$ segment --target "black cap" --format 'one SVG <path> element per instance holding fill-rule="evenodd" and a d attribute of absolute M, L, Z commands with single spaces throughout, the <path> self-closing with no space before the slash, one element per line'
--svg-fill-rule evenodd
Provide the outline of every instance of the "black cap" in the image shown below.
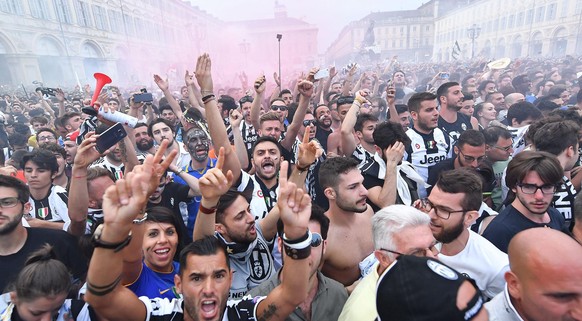
<path fill-rule="evenodd" d="M 403 321 L 463 321 L 472 320 L 483 307 L 484 302 L 481 293 L 472 280 L 468 279 L 453 269 L 434 259 L 425 257 L 406 256 L 402 255 L 397 260 L 380 278 L 378 282 L 376 305 L 380 321 Z M 459 287 L 466 281 L 470 281 L 476 289 L 476 293 L 465 309 L 459 310 L 457 306 L 457 295 Z"/>

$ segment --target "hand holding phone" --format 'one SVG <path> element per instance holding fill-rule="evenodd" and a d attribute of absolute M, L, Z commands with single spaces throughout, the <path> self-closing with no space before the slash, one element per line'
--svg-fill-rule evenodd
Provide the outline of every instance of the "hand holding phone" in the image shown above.
<path fill-rule="evenodd" d="M 102 133 L 101 133 L 97 139 L 95 147 L 97 151 L 101 154 L 103 154 L 110 148 L 120 141 L 124 139 L 127 135 L 127 134 L 123 127 L 120 123 L 116 123 L 116 124 L 112 126 Z"/>

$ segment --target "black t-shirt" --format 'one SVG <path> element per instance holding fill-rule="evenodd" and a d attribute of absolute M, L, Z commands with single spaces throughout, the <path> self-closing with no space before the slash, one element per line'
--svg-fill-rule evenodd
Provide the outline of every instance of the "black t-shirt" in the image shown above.
<path fill-rule="evenodd" d="M 181 234 L 185 236 L 187 241 L 192 241 L 192 235 L 187 235 L 187 229 L 182 216 L 180 208 L 180 202 L 188 203 L 192 199 L 188 197 L 189 190 L 190 190 L 189 186 L 173 182 L 171 182 L 166 184 L 161 196 L 162 200 L 158 203 L 153 203 L 148 200 L 147 208 L 156 206 L 160 206 L 168 208 L 172 210 L 173 212 L 179 219 L 180 226 L 179 227 Z"/>
<path fill-rule="evenodd" d="M 24 266 L 27 259 L 33 252 L 39 249 L 46 243 L 52 245 L 58 259 L 66 265 L 73 277 L 77 280 L 84 280 L 85 274 L 87 270 L 87 262 L 85 258 L 81 253 L 78 247 L 77 239 L 72 235 L 60 230 L 40 228 L 27 228 L 28 235 L 24 245 L 17 253 L 5 256 L 0 256 L 0 289 L 2 293 L 6 292 L 6 286 L 15 279 Z"/>
<path fill-rule="evenodd" d="M 321 146 L 322 146 L 323 150 L 327 152 L 327 144 L 328 138 L 333 131 L 331 129 L 327 130 L 324 129 L 318 125 L 315 138 L 317 139 Z"/>
<path fill-rule="evenodd" d="M 509 205 L 494 219 L 493 219 L 482 235 L 503 252 L 507 253 L 509 242 L 517 233 L 530 228 L 543 227 L 548 227 L 568 234 L 564 218 L 555 208 L 549 207 L 547 211 L 550 217 L 550 223 L 536 223 L 527 218 L 511 205 Z"/>
<path fill-rule="evenodd" d="M 431 185 L 427 190 L 427 191 L 429 195 L 432 189 L 436 184 L 438 180 L 440 173 L 446 171 L 455 169 L 454 168 L 454 162 L 455 158 L 450 158 L 445 160 L 441 161 L 430 167 L 429 166 L 427 184 Z"/>
<path fill-rule="evenodd" d="M 454 123 L 450 123 L 446 121 L 439 115 L 438 122 L 438 126 L 445 134 L 449 136 L 451 141 L 450 145 L 451 147 L 455 145 L 461 133 L 468 129 L 472 129 L 471 119 L 472 118 L 468 116 L 457 111 L 457 119 Z"/>

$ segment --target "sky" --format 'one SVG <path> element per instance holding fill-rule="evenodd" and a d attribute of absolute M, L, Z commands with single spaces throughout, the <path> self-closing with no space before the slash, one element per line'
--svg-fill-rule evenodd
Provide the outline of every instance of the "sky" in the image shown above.
<path fill-rule="evenodd" d="M 343 27 L 352 21 L 356 21 L 373 12 L 404 10 L 413 10 L 429 0 L 354 0 L 350 1 L 340 0 L 279 0 L 278 2 L 286 7 L 288 16 L 306 21 L 319 27 L 318 38 L 318 52 L 323 54 L 330 44 L 336 39 Z M 276 0 L 189 0 L 192 4 L 224 21 L 234 21 L 273 18 Z"/>

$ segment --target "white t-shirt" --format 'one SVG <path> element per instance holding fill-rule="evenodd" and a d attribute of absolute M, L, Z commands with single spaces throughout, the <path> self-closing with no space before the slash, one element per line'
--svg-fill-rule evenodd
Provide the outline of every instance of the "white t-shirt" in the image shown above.
<path fill-rule="evenodd" d="M 486 297 L 491 298 L 503 291 L 505 284 L 504 273 L 509 270 L 509 265 L 508 256 L 497 248 L 486 239 L 469 229 L 469 238 L 465 247 L 461 252 L 454 256 L 447 256 L 443 254 L 438 254 L 438 259 L 464 275 L 476 281 L 477 285 Z"/>

